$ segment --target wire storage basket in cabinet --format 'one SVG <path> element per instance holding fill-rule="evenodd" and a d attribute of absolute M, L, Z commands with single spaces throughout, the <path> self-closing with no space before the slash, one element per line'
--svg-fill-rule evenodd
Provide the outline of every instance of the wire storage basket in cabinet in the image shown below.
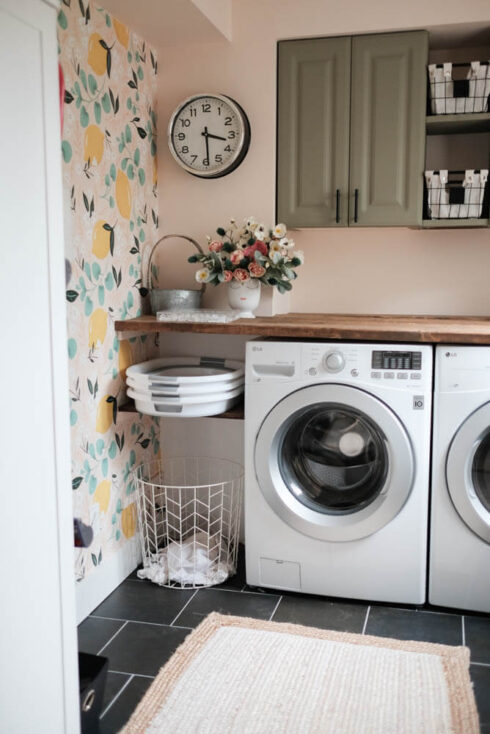
<path fill-rule="evenodd" d="M 430 115 L 485 113 L 489 111 L 490 87 L 490 61 L 474 61 L 467 63 L 456 63 L 432 64 L 428 65 L 430 101 Z"/>
<path fill-rule="evenodd" d="M 142 465 L 135 470 L 139 527 L 143 559 L 143 568 L 137 575 L 166 587 L 199 587 L 219 584 L 236 573 L 239 528 L 243 491 L 243 467 L 226 459 L 183 457 L 150 462 Z"/>
<path fill-rule="evenodd" d="M 425 184 L 426 194 L 424 218 L 433 219 L 468 219 L 489 218 L 489 208 L 488 169 L 482 170 L 450 171 L 446 170 L 434 171 L 425 171 Z"/>

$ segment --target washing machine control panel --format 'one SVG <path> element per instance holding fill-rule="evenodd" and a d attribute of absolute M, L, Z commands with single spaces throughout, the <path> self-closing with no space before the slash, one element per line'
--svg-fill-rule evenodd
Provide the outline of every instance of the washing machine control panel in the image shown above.
<path fill-rule="evenodd" d="M 422 353 L 418 351 L 399 351 L 373 350 L 372 355 L 371 366 L 373 370 L 421 370 L 422 366 Z"/>
<path fill-rule="evenodd" d="M 345 365 L 345 358 L 343 354 L 340 350 L 334 350 L 327 352 L 323 358 L 323 363 L 326 370 L 330 373 L 336 373 L 342 371 Z"/>

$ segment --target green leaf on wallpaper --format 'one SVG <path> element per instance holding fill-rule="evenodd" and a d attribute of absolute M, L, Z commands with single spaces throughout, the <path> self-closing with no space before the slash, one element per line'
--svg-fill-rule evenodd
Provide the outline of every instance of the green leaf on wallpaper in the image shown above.
<path fill-rule="evenodd" d="M 113 525 L 116 524 L 117 517 L 115 513 L 113 513 L 112 518 L 112 523 Z"/>
<path fill-rule="evenodd" d="M 117 451 L 117 446 L 115 442 L 116 441 L 112 441 L 109 448 L 108 452 L 109 458 L 114 459 L 116 455 Z"/>
<path fill-rule="evenodd" d="M 157 150 L 156 146 L 156 142 L 153 140 L 152 139 L 150 146 L 151 157 L 155 157 L 156 155 Z"/>
<path fill-rule="evenodd" d="M 114 367 L 112 370 L 112 378 L 116 380 L 119 374 L 118 369 Z"/>
<path fill-rule="evenodd" d="M 136 166 L 139 166 L 140 160 L 140 149 L 138 148 L 136 148 L 134 155 L 134 162 Z"/>
<path fill-rule="evenodd" d="M 93 303 L 90 297 L 88 295 L 85 301 L 85 306 L 84 313 L 85 311 L 85 316 L 90 316 L 93 310 Z"/>
<path fill-rule="evenodd" d="M 129 458 L 129 463 L 132 468 L 136 462 L 136 455 L 134 450 L 131 450 Z"/>
<path fill-rule="evenodd" d="M 117 513 L 121 513 L 122 511 L 122 502 L 120 498 L 117 502 L 116 507 L 116 511 Z"/>
<path fill-rule="evenodd" d="M 120 344 L 120 342 L 116 335 L 113 340 L 113 349 L 117 352 L 119 352 Z"/>
<path fill-rule="evenodd" d="M 129 164 L 127 168 L 127 175 L 130 180 L 133 180 L 134 178 L 134 168 L 132 163 L 129 163 Z"/>
<path fill-rule="evenodd" d="M 95 492 L 97 484 L 97 479 L 94 474 L 90 477 L 89 486 L 89 493 L 92 494 Z"/>
<path fill-rule="evenodd" d="M 100 564 L 102 560 L 102 550 L 99 551 L 98 559 L 98 563 Z"/>
<path fill-rule="evenodd" d="M 114 285 L 114 280 L 113 276 L 111 272 L 110 272 L 106 275 L 104 283 L 107 290 L 110 291 L 113 289 Z"/>
<path fill-rule="evenodd" d="M 83 480 L 83 476 L 79 476 L 72 479 L 72 490 L 76 490 L 81 484 Z"/>
<path fill-rule="evenodd" d="M 109 96 L 107 92 L 102 96 L 101 102 L 102 106 L 102 107 L 105 113 L 109 113 L 111 109 L 111 105 Z"/>
<path fill-rule="evenodd" d="M 76 411 L 72 409 L 70 412 L 70 425 L 73 426 L 76 424 L 77 420 L 77 413 Z"/>
<path fill-rule="evenodd" d="M 79 76 L 83 86 L 86 91 L 88 91 L 87 77 L 86 72 L 82 69 L 80 69 Z"/>
<path fill-rule="evenodd" d="M 127 56 L 128 63 L 131 63 L 132 61 L 132 56 L 131 52 L 128 51 Z"/>
<path fill-rule="evenodd" d="M 93 553 L 91 553 L 91 558 L 94 566 L 97 566 L 97 556 Z"/>
<path fill-rule="evenodd" d="M 108 353 L 108 359 L 111 360 L 112 360 L 114 356 L 113 351 L 111 348 Z"/>
<path fill-rule="evenodd" d="M 62 9 L 60 10 L 58 14 L 58 23 L 63 30 L 67 30 L 68 24 L 66 16 Z"/>
<path fill-rule="evenodd" d="M 71 145 L 68 141 L 64 140 L 62 142 L 62 156 L 65 163 L 69 163 L 72 157 L 72 149 Z"/>
<path fill-rule="evenodd" d="M 91 94 L 93 95 L 96 93 L 97 89 L 97 82 L 95 78 L 92 74 L 89 73 L 88 78 L 88 87 Z"/>
<path fill-rule="evenodd" d="M 132 140 L 132 136 L 131 131 L 129 125 L 126 125 L 125 130 L 125 138 L 127 143 L 130 143 Z"/>
<path fill-rule="evenodd" d="M 122 159 L 121 164 L 121 168 L 124 172 L 125 171 L 128 163 L 129 159 L 130 158 L 126 157 Z"/>
<path fill-rule="evenodd" d="M 105 295 L 104 285 L 99 285 L 98 288 L 98 298 L 99 304 L 100 306 L 104 305 Z"/>
<path fill-rule="evenodd" d="M 110 179 L 109 174 L 106 174 L 104 180 L 105 184 L 107 187 L 110 186 Z"/>
<path fill-rule="evenodd" d="M 68 354 L 70 359 L 72 359 L 75 357 L 77 350 L 77 343 L 75 339 L 74 338 L 70 338 L 69 340 L 68 338 Z"/>
<path fill-rule="evenodd" d="M 141 243 L 144 243 L 146 238 L 146 237 L 145 233 L 143 229 L 140 229 L 139 232 L 139 239 Z"/>
<path fill-rule="evenodd" d="M 111 27 L 111 20 L 110 16 L 106 13 L 105 15 L 105 19 L 106 25 L 107 27 Z"/>
<path fill-rule="evenodd" d="M 83 268 L 83 269 L 90 281 L 91 279 L 91 268 L 89 263 L 85 261 Z M 83 194 L 85 206 L 86 206 L 87 212 L 89 209 L 89 205 L 88 200 L 85 194 Z"/>
<path fill-rule="evenodd" d="M 115 535 L 116 541 L 119 541 L 121 537 L 121 533 L 120 530 L 117 530 Z"/>
<path fill-rule="evenodd" d="M 111 195 L 109 198 L 109 204 L 111 208 L 114 208 L 115 204 L 114 198 Z"/>
<path fill-rule="evenodd" d="M 143 80 L 144 76 L 144 74 L 143 70 L 141 66 L 138 66 L 137 73 L 139 79 L 142 80 Z"/>
<path fill-rule="evenodd" d="M 127 306 L 128 310 L 133 307 L 134 303 L 134 299 L 133 295 L 131 291 L 129 291 L 127 298 Z"/>
<path fill-rule="evenodd" d="M 112 163 L 110 169 L 110 176 L 114 182 L 115 180 L 116 182 L 117 170 L 116 172 L 116 167 L 114 163 Z"/>
<path fill-rule="evenodd" d="M 150 439 L 148 438 L 140 442 L 140 444 L 144 450 L 145 449 L 148 448 L 148 447 L 150 443 Z"/>
<path fill-rule="evenodd" d="M 81 107 L 80 114 L 80 123 L 83 128 L 87 127 L 89 123 L 89 116 L 87 111 L 84 105 Z"/>
<path fill-rule="evenodd" d="M 88 446 L 88 452 L 91 457 L 91 458 L 95 460 L 96 456 L 95 451 L 95 447 L 93 443 L 90 443 Z"/>
<path fill-rule="evenodd" d="M 94 112 L 95 120 L 97 124 L 100 124 L 101 120 L 101 107 L 99 103 L 100 102 L 95 102 L 94 105 Z"/>
<path fill-rule="evenodd" d="M 132 232 L 134 230 L 134 226 L 135 226 L 133 221 L 131 219 L 130 224 L 130 231 Z"/>
<path fill-rule="evenodd" d="M 80 98 L 81 98 L 81 89 L 78 81 L 75 81 L 74 86 L 74 91 L 77 97 Z"/>
<path fill-rule="evenodd" d="M 81 97 L 77 97 L 76 104 L 76 108 L 79 109 L 80 109 L 82 102 L 82 101 Z"/>
<path fill-rule="evenodd" d="M 103 439 L 99 438 L 96 442 L 96 448 L 97 454 L 101 454 L 104 448 L 105 443 Z"/>
<path fill-rule="evenodd" d="M 107 458 L 104 458 L 101 465 L 102 469 L 102 473 L 104 477 L 107 477 L 108 471 L 109 463 Z"/>
<path fill-rule="evenodd" d="M 146 177 L 145 172 L 143 168 L 139 168 L 138 173 L 138 177 L 139 181 L 142 186 L 145 184 Z"/>
<path fill-rule="evenodd" d="M 129 275 L 132 276 L 134 275 L 134 265 L 132 264 L 130 264 L 129 269 Z"/>
<path fill-rule="evenodd" d="M 94 279 L 98 279 L 101 273 L 101 269 L 99 264 L 96 261 L 92 266 L 92 272 Z"/>
<path fill-rule="evenodd" d="M 88 377 L 87 379 L 87 383 L 90 394 L 93 395 L 93 385 L 90 379 Z"/>
<path fill-rule="evenodd" d="M 79 295 L 78 291 L 72 290 L 67 290 L 66 293 L 66 297 L 67 301 L 71 303 L 75 301 Z"/>
<path fill-rule="evenodd" d="M 131 110 L 132 108 L 132 101 L 131 97 L 128 97 L 127 100 L 126 105 L 128 110 Z"/>

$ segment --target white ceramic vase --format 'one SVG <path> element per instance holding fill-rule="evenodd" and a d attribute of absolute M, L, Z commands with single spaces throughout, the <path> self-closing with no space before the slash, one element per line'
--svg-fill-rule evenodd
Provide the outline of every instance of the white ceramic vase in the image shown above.
<path fill-rule="evenodd" d="M 261 291 L 261 282 L 257 279 L 251 277 L 248 281 L 240 282 L 234 279 L 228 283 L 228 298 L 230 307 L 240 311 L 242 318 L 255 318 L 253 311 L 259 307 Z"/>

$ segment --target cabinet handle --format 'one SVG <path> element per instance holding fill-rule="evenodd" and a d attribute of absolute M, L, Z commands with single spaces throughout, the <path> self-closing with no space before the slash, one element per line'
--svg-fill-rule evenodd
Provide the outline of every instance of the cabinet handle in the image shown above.
<path fill-rule="evenodd" d="M 358 221 L 358 207 L 359 191 L 356 187 L 354 194 L 354 222 L 357 223 Z"/>
<path fill-rule="evenodd" d="M 340 190 L 336 188 L 336 223 L 340 223 Z"/>

